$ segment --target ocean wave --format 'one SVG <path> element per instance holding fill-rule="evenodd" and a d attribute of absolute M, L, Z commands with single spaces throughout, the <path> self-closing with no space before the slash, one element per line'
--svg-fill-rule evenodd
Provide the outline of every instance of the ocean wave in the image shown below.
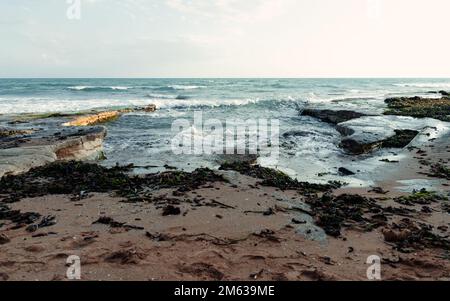
<path fill-rule="evenodd" d="M 237 99 L 182 99 L 177 99 L 175 95 L 175 98 L 168 98 L 164 99 L 160 98 L 154 99 L 143 98 L 139 99 L 100 99 L 96 98 L 79 100 L 73 99 L 38 98 L 38 97 L 7 99 L 0 99 L 1 104 L 0 109 L 0 114 L 42 113 L 59 112 L 72 112 L 89 110 L 94 109 L 112 109 L 136 106 L 145 106 L 151 104 L 156 105 L 158 109 L 196 108 L 207 107 L 211 108 L 225 106 L 241 106 L 258 103 L 261 100 L 257 98 Z"/>
<path fill-rule="evenodd" d="M 223 100 L 211 99 L 191 99 L 187 100 L 183 99 L 175 99 L 168 101 L 169 100 L 156 99 L 151 103 L 155 104 L 159 109 L 174 108 L 186 108 L 205 107 L 209 107 L 234 106 L 239 106 L 253 104 L 258 103 L 261 99 L 253 98 L 255 99 L 249 98 L 245 99 L 227 99 Z"/>
<path fill-rule="evenodd" d="M 110 90 L 117 91 L 117 90 L 121 91 L 125 91 L 133 88 L 134 87 L 118 86 L 72 86 L 67 88 L 70 90 L 81 91 L 97 91 Z"/>
<path fill-rule="evenodd" d="M 401 87 L 407 87 L 426 88 L 450 88 L 450 83 L 446 82 L 438 83 L 433 82 L 435 83 L 401 83 L 393 84 L 394 86 Z"/>
<path fill-rule="evenodd" d="M 378 93 L 364 94 L 356 93 L 358 95 L 352 94 L 347 94 L 338 96 L 338 95 L 321 96 L 316 94 L 313 91 L 306 96 L 306 98 L 308 102 L 317 103 L 327 103 L 352 101 L 365 100 L 376 100 L 385 98 L 386 93 L 385 92 L 381 93 L 382 92 Z"/>
<path fill-rule="evenodd" d="M 190 99 L 190 97 L 185 95 L 175 95 L 157 94 L 147 94 L 146 97 L 152 99 L 168 99 L 185 100 Z"/>
<path fill-rule="evenodd" d="M 85 111 L 93 109 L 103 109 L 120 108 L 136 106 L 144 106 L 154 103 L 147 99 L 100 99 L 96 98 L 79 100 L 71 99 L 63 99 L 32 97 L 24 97 L 22 98 L 16 98 L 12 99 L 4 98 L 0 98 L 1 105 L 0 108 L 0 114 L 11 114 L 34 113 L 72 112 Z"/>
<path fill-rule="evenodd" d="M 197 89 L 206 88 L 206 86 L 190 85 L 170 85 L 166 87 L 168 87 L 177 90 L 193 90 Z"/>

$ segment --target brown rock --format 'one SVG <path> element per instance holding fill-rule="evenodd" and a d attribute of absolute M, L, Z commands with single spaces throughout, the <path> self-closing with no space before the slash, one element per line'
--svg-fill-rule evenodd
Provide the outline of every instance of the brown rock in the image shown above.
<path fill-rule="evenodd" d="M 398 242 L 402 241 L 406 239 L 410 236 L 411 232 L 408 230 L 394 231 L 390 229 L 383 229 L 382 231 L 385 241 L 390 242 Z"/>
<path fill-rule="evenodd" d="M 110 111 L 106 112 L 102 112 L 97 114 L 84 116 L 75 119 L 75 120 L 62 124 L 65 126 L 86 126 L 98 124 L 108 122 L 117 119 L 122 114 L 118 111 Z"/>
<path fill-rule="evenodd" d="M 156 109 L 156 105 L 152 104 L 151 104 L 147 106 L 143 109 L 145 112 L 155 112 L 157 108 Z"/>

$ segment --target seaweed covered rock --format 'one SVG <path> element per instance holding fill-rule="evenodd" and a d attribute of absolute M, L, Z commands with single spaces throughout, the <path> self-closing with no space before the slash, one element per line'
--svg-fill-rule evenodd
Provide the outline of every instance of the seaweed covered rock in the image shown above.
<path fill-rule="evenodd" d="M 348 110 L 331 110 L 309 109 L 304 109 L 301 113 L 302 116 L 308 116 L 316 118 L 324 122 L 330 123 L 335 125 L 343 122 L 362 117 L 368 115 L 361 113 L 357 112 Z"/>
<path fill-rule="evenodd" d="M 417 97 L 403 97 L 389 98 L 384 101 L 388 107 L 384 114 L 387 115 L 396 115 L 409 116 L 419 118 L 423 118 L 427 117 L 436 119 L 444 121 L 450 121 L 450 98 L 446 96 L 439 99 L 429 98 L 424 98 L 416 96 Z"/>
<path fill-rule="evenodd" d="M 394 130 L 395 135 L 382 140 L 376 141 L 369 140 L 363 139 L 355 139 L 355 137 L 343 139 L 340 144 L 340 147 L 344 149 L 347 152 L 353 154 L 363 154 L 368 153 L 376 149 L 381 148 L 403 148 L 410 144 L 413 139 L 417 136 L 419 132 L 414 130 Z"/>
<path fill-rule="evenodd" d="M 368 116 L 342 123 L 337 126 L 338 131 L 344 135 L 339 146 L 344 149 L 347 153 L 354 154 L 365 154 L 380 148 L 403 148 L 410 144 L 414 138 L 418 135 L 420 131 L 426 128 L 432 124 L 433 119 L 427 119 L 422 122 L 411 124 L 411 117 L 387 116 Z"/>
<path fill-rule="evenodd" d="M 381 147 L 388 148 L 403 148 L 407 146 L 419 133 L 418 131 L 414 130 L 397 130 L 397 129 L 393 131 L 395 131 L 395 135 L 388 138 L 382 141 Z"/>
<path fill-rule="evenodd" d="M 318 184 L 303 182 L 293 179 L 286 174 L 280 171 L 247 162 L 233 162 L 222 164 L 219 169 L 222 170 L 233 170 L 248 176 L 263 180 L 261 184 L 265 186 L 277 187 L 283 190 L 297 190 L 305 192 L 322 192 L 331 190 L 340 187 L 341 183 Z"/>

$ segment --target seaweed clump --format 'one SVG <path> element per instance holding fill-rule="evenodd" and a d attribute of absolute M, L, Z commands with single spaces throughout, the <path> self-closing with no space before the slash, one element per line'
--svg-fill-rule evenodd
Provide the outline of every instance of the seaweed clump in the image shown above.
<path fill-rule="evenodd" d="M 419 132 L 414 130 L 395 130 L 395 135 L 386 139 L 382 141 L 382 143 L 381 147 L 386 148 L 402 148 L 406 146 L 416 137 Z"/>
<path fill-rule="evenodd" d="M 162 173 L 150 174 L 143 176 L 131 176 L 127 173 L 134 167 L 131 165 L 122 167 L 118 166 L 111 168 L 107 168 L 99 165 L 83 162 L 70 161 L 68 162 L 55 162 L 42 167 L 35 168 L 26 173 L 18 175 L 9 175 L 0 179 L 0 194 L 9 194 L 10 198 L 19 199 L 25 197 L 37 197 L 46 195 L 65 194 L 72 194 L 76 195 L 85 194 L 89 192 L 116 192 L 122 196 L 126 196 L 135 195 L 148 188 L 152 189 L 169 188 L 176 187 L 180 191 L 188 191 L 196 188 L 209 182 L 222 181 L 226 181 L 220 176 L 215 174 L 212 170 L 205 168 L 198 169 L 191 173 L 179 171 L 171 171 Z"/>
<path fill-rule="evenodd" d="M 99 165 L 82 162 L 71 161 L 69 162 L 56 162 L 40 167 L 34 168 L 25 174 L 4 176 L 0 181 L 0 194 L 9 194 L 18 197 L 35 197 L 52 194 L 78 194 L 82 191 L 91 192 L 106 192 L 114 190 L 123 189 L 129 190 L 134 188 L 135 183 L 129 176 L 124 173 L 129 167 L 122 167 L 106 168 Z"/>
<path fill-rule="evenodd" d="M 407 218 L 403 218 L 399 223 L 395 223 L 388 229 L 383 229 L 383 234 L 386 242 L 392 243 L 397 250 L 404 253 L 410 253 L 416 251 L 417 249 L 430 248 L 438 248 L 446 250 L 450 250 L 450 242 L 447 237 L 443 237 L 434 233 L 433 232 L 433 226 L 426 224 L 413 221 Z"/>
<path fill-rule="evenodd" d="M 325 193 L 321 198 L 313 198 L 306 201 L 312 207 L 312 214 L 315 218 L 315 223 L 323 229 L 328 235 L 336 237 L 340 236 L 342 228 L 358 228 L 369 231 L 379 227 L 385 224 L 388 219 L 382 214 L 384 209 L 372 199 L 357 195 L 344 194 L 339 196 L 333 196 Z"/>
<path fill-rule="evenodd" d="M 400 204 L 408 206 L 413 206 L 417 204 L 420 205 L 429 205 L 438 201 L 443 200 L 447 200 L 447 198 L 434 192 L 428 191 L 425 189 L 421 189 L 423 190 L 413 192 L 411 195 L 406 196 L 402 196 L 394 199 L 394 201 Z"/>
<path fill-rule="evenodd" d="M 317 184 L 305 182 L 301 182 L 288 176 L 288 175 L 280 171 L 274 169 L 263 167 L 259 165 L 255 165 L 248 162 L 226 162 L 220 166 L 219 170 L 233 170 L 245 175 L 260 179 L 262 180 L 261 185 L 265 186 L 276 187 L 282 190 L 299 190 L 303 192 L 324 192 L 341 187 L 343 183 L 337 182 L 331 182 L 327 184 Z"/>
<path fill-rule="evenodd" d="M 433 177 L 442 178 L 449 180 L 450 180 L 450 168 L 447 167 L 441 164 L 435 164 L 431 166 L 430 173 L 429 175 Z"/>
<path fill-rule="evenodd" d="M 165 188 L 178 187 L 178 191 L 185 192 L 197 189 L 202 186 L 208 183 L 215 182 L 226 182 L 222 175 L 217 175 L 214 171 L 208 168 L 200 168 L 190 173 L 182 171 L 169 171 L 161 173 L 147 175 L 140 180 L 147 186 L 158 189 Z"/>

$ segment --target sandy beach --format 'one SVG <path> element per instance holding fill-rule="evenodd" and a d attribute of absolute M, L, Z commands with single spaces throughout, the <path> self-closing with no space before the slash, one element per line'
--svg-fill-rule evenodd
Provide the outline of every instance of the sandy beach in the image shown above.
<path fill-rule="evenodd" d="M 392 170 L 389 165 L 384 171 L 386 180 L 377 183 L 377 188 L 342 188 L 316 192 L 307 192 L 301 189 L 282 189 L 261 184 L 261 180 L 232 170 L 215 171 L 217 178 L 192 184 L 196 181 L 172 187 L 152 188 L 143 195 L 132 197 L 118 196 L 116 192 L 84 192 L 80 195 L 68 194 L 52 194 L 14 199 L 16 192 L 9 194 L 2 193 L 3 217 L 5 210 L 36 213 L 39 217 L 31 225 L 51 216 L 49 224 L 31 228 L 20 221 L 2 220 L 1 229 L 0 278 L 4 280 L 66 280 L 66 260 L 71 254 L 81 257 L 82 280 L 367 280 L 367 258 L 373 254 L 381 257 L 382 280 L 448 280 L 450 276 L 448 202 L 430 195 L 401 202 L 398 198 L 412 195 L 395 189 L 399 180 L 426 178 L 430 167 L 422 165 L 424 158 L 432 163 L 449 163 L 450 146 L 448 136 L 428 142 L 422 149 L 405 149 L 401 151 L 409 157 Z M 359 211 L 363 219 L 355 221 L 344 207 L 332 210 L 344 210 L 344 219 L 339 226 L 339 234 L 324 231 L 324 223 L 314 204 L 322 200 L 325 194 L 334 198 L 344 195 L 350 196 L 346 202 L 350 204 L 355 197 L 373 201 Z M 450 180 L 440 179 L 441 186 L 447 190 Z"/>

